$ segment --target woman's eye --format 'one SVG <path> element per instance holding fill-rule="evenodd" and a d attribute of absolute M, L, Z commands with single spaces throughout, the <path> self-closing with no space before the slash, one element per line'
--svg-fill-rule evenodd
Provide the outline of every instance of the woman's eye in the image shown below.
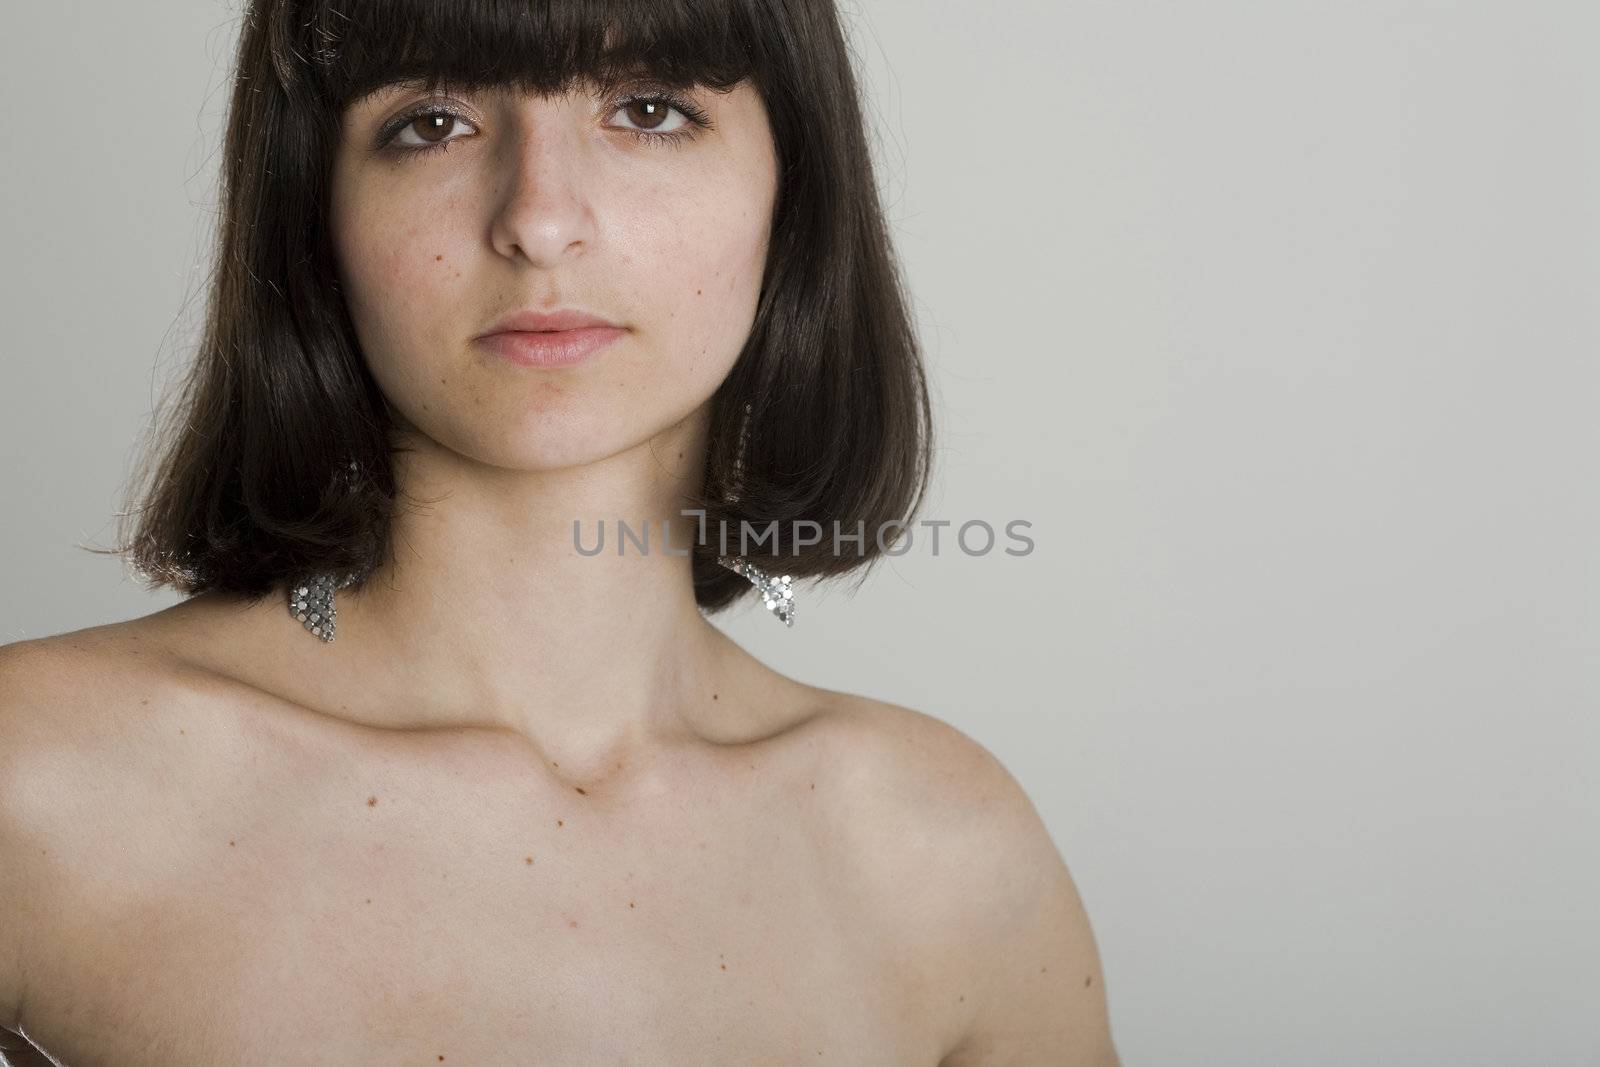
<path fill-rule="evenodd" d="M 461 117 L 449 112 L 431 111 L 414 115 L 403 121 L 386 142 L 408 150 L 427 150 L 444 147 L 449 141 L 457 139 L 448 135 L 457 124 L 466 122 Z M 414 135 L 416 139 L 407 139 L 407 135 Z"/>
<path fill-rule="evenodd" d="M 625 115 L 628 121 L 636 124 L 630 128 L 640 132 L 666 135 L 675 133 L 692 121 L 668 100 L 661 98 L 646 97 L 624 101 L 618 105 L 614 114 Z M 677 112 L 679 121 L 672 126 L 670 117 L 673 112 Z"/>

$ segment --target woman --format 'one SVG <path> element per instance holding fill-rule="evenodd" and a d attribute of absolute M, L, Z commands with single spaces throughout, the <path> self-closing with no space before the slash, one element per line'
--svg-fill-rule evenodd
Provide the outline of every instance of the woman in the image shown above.
<path fill-rule="evenodd" d="M 1026 796 L 988 751 L 930 715 L 789 679 L 756 661 L 703 618 L 755 589 L 784 623 L 794 608 L 780 579 L 838 576 L 870 563 L 917 507 L 929 474 L 928 395 L 876 192 L 848 53 L 828 1 L 718 0 L 679 4 L 256 0 L 246 13 L 226 134 L 221 224 L 206 335 L 122 547 L 143 575 L 190 598 L 152 616 L 0 649 L 0 946 L 0 1024 L 68 1064 L 1112 1064 L 1096 948 L 1071 878 Z M 590 551 L 619 522 L 658 532 L 653 551 Z M 795 519 L 867 531 L 863 542 L 800 537 Z M 776 539 L 727 548 L 748 525 Z"/>

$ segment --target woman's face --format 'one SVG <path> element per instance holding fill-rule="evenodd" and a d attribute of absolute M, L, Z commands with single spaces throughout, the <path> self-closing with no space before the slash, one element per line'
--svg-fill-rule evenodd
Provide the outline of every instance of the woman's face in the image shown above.
<path fill-rule="evenodd" d="M 330 217 L 341 284 L 367 364 L 400 420 L 452 452 L 507 469 L 547 469 L 592 462 L 653 438 L 700 409 L 729 372 L 750 332 L 762 279 L 777 181 L 775 151 L 761 95 L 747 81 L 728 94 L 699 89 L 677 95 L 713 125 L 703 129 L 676 106 L 627 101 L 649 88 L 604 98 L 582 89 L 554 99 L 512 95 L 509 91 L 449 95 L 394 85 L 347 108 L 333 170 Z M 537 368 L 512 361 L 478 338 L 507 313 L 566 309 L 591 313 L 627 329 L 612 343 L 576 365 Z"/>

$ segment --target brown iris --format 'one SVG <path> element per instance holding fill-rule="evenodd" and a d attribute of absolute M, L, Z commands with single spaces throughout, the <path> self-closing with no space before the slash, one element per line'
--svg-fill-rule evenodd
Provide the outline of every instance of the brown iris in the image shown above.
<path fill-rule="evenodd" d="M 431 114 L 418 117 L 410 123 L 411 128 L 420 134 L 423 140 L 429 143 L 438 143 L 444 139 L 443 135 L 449 133 L 451 128 L 457 120 L 454 116 L 445 114 Z M 430 137 L 428 132 L 436 132 L 441 136 L 436 140 Z"/>
<path fill-rule="evenodd" d="M 657 127 L 670 109 L 670 105 L 662 101 L 646 100 L 636 100 L 625 105 L 625 109 L 630 113 L 629 117 L 639 126 L 644 129 L 653 129 Z M 639 122 L 635 114 L 646 114 L 655 120 Z"/>

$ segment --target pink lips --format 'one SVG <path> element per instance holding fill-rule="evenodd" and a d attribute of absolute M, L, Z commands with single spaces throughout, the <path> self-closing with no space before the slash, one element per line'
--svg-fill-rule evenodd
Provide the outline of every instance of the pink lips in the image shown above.
<path fill-rule="evenodd" d="M 479 339 L 482 344 L 510 361 L 524 365 L 545 367 L 564 366 L 579 363 L 610 344 L 628 331 L 618 327 L 585 327 L 576 329 L 537 332 L 523 331 L 502 332 L 485 336 Z"/>
<path fill-rule="evenodd" d="M 481 344 L 512 362 L 527 366 L 546 367 L 569 366 L 583 361 L 625 334 L 627 330 L 595 315 L 573 310 L 561 310 L 549 313 L 522 311 L 503 317 L 486 333 L 477 339 Z"/>

